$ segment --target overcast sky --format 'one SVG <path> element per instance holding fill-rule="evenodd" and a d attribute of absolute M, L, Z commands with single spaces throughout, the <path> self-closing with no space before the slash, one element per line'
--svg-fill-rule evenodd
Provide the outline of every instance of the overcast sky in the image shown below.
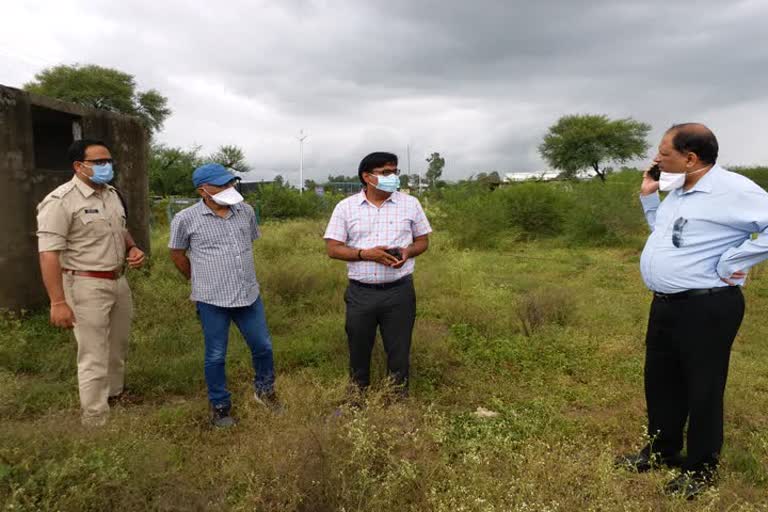
<path fill-rule="evenodd" d="M 549 126 L 564 114 L 597 113 L 646 121 L 654 127 L 648 141 L 655 147 L 663 130 L 674 122 L 697 121 L 709 124 L 720 140 L 722 164 L 768 164 L 768 0 L 732 1 L 606 1 L 374 0 L 229 0 L 225 1 L 159 0 L 86 1 L 68 0 L 8 0 L 0 8 L 0 83 L 18 88 L 42 68 L 61 63 L 94 63 L 134 74 L 141 89 L 155 88 L 168 97 L 173 112 L 159 137 L 161 141 L 180 146 L 202 145 L 208 151 L 223 143 L 241 145 L 254 169 L 251 179 L 268 179 L 279 173 L 298 185 L 298 131 L 303 128 L 309 135 L 305 148 L 305 178 L 323 178 L 329 173 L 355 174 L 359 160 L 370 151 L 387 150 L 401 155 L 401 168 L 407 169 L 406 148 L 410 143 L 412 173 L 425 168 L 424 158 L 434 150 L 446 157 L 445 178 L 455 179 L 482 171 L 544 171 L 536 146 Z"/>

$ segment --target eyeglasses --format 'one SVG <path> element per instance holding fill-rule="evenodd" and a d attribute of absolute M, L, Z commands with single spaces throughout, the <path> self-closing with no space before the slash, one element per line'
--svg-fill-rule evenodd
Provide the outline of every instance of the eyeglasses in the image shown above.
<path fill-rule="evenodd" d="M 112 158 L 108 158 L 106 159 L 87 159 L 83 160 L 83 162 L 94 163 L 92 164 L 98 165 L 113 164 L 113 161 L 114 162 Z"/>
<path fill-rule="evenodd" d="M 385 176 L 400 175 L 401 170 L 399 169 L 384 169 L 386 170 L 378 171 L 368 171 L 369 174 L 373 174 L 379 176 Z"/>
<path fill-rule="evenodd" d="M 673 245 L 677 248 L 682 247 L 683 243 L 682 233 L 684 228 L 688 221 L 688 220 L 681 217 L 674 222 L 673 226 L 672 241 Z"/>

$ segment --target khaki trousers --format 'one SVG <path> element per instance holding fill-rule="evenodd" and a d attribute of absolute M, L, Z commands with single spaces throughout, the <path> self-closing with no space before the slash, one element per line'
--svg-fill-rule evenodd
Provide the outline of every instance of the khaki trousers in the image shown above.
<path fill-rule="evenodd" d="M 118 395 L 123 391 L 125 367 L 133 310 L 131 291 L 124 276 L 116 280 L 71 275 L 64 273 L 63 278 L 65 297 L 67 302 L 74 312 L 76 320 L 74 333 L 78 346 L 77 358 L 79 391 L 83 424 L 104 424 L 109 413 L 108 397 Z"/>

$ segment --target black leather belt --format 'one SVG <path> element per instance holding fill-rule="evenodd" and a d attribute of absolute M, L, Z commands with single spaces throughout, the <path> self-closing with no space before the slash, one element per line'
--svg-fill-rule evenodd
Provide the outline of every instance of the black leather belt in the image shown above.
<path fill-rule="evenodd" d="M 733 293 L 741 288 L 738 286 L 724 286 L 722 287 L 718 287 L 706 289 L 693 289 L 671 294 L 666 294 L 657 292 L 653 292 L 655 298 L 666 301 L 670 301 L 683 299 L 705 295 L 713 295 L 723 293 Z"/>
<path fill-rule="evenodd" d="M 349 282 L 353 285 L 362 287 L 367 288 L 383 290 L 389 289 L 406 283 L 412 281 L 412 276 L 408 275 L 398 280 L 390 282 L 384 283 L 366 283 L 350 279 Z"/>

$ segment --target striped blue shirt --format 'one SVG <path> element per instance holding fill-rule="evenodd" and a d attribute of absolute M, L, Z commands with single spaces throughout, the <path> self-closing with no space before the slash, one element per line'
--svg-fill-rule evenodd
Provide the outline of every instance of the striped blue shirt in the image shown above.
<path fill-rule="evenodd" d="M 703 289 L 728 286 L 721 278 L 728 278 L 736 271 L 746 271 L 754 265 L 768 258 L 768 193 L 748 178 L 715 165 L 689 190 L 678 189 L 670 192 L 662 202 L 657 192 L 640 198 L 651 233 L 642 252 L 640 266 L 644 282 L 650 290 L 663 293 L 675 293 L 691 289 Z M 757 237 L 752 240 L 752 233 L 757 233 Z"/>
<path fill-rule="evenodd" d="M 243 307 L 254 303 L 260 294 L 255 272 L 252 243 L 261 236 L 253 208 L 244 202 L 231 207 L 225 218 L 219 217 L 202 201 L 181 211 L 172 219 L 169 243 L 169 249 L 186 250 L 191 263 L 191 276 L 192 292 L 189 299 L 221 307 Z"/>

